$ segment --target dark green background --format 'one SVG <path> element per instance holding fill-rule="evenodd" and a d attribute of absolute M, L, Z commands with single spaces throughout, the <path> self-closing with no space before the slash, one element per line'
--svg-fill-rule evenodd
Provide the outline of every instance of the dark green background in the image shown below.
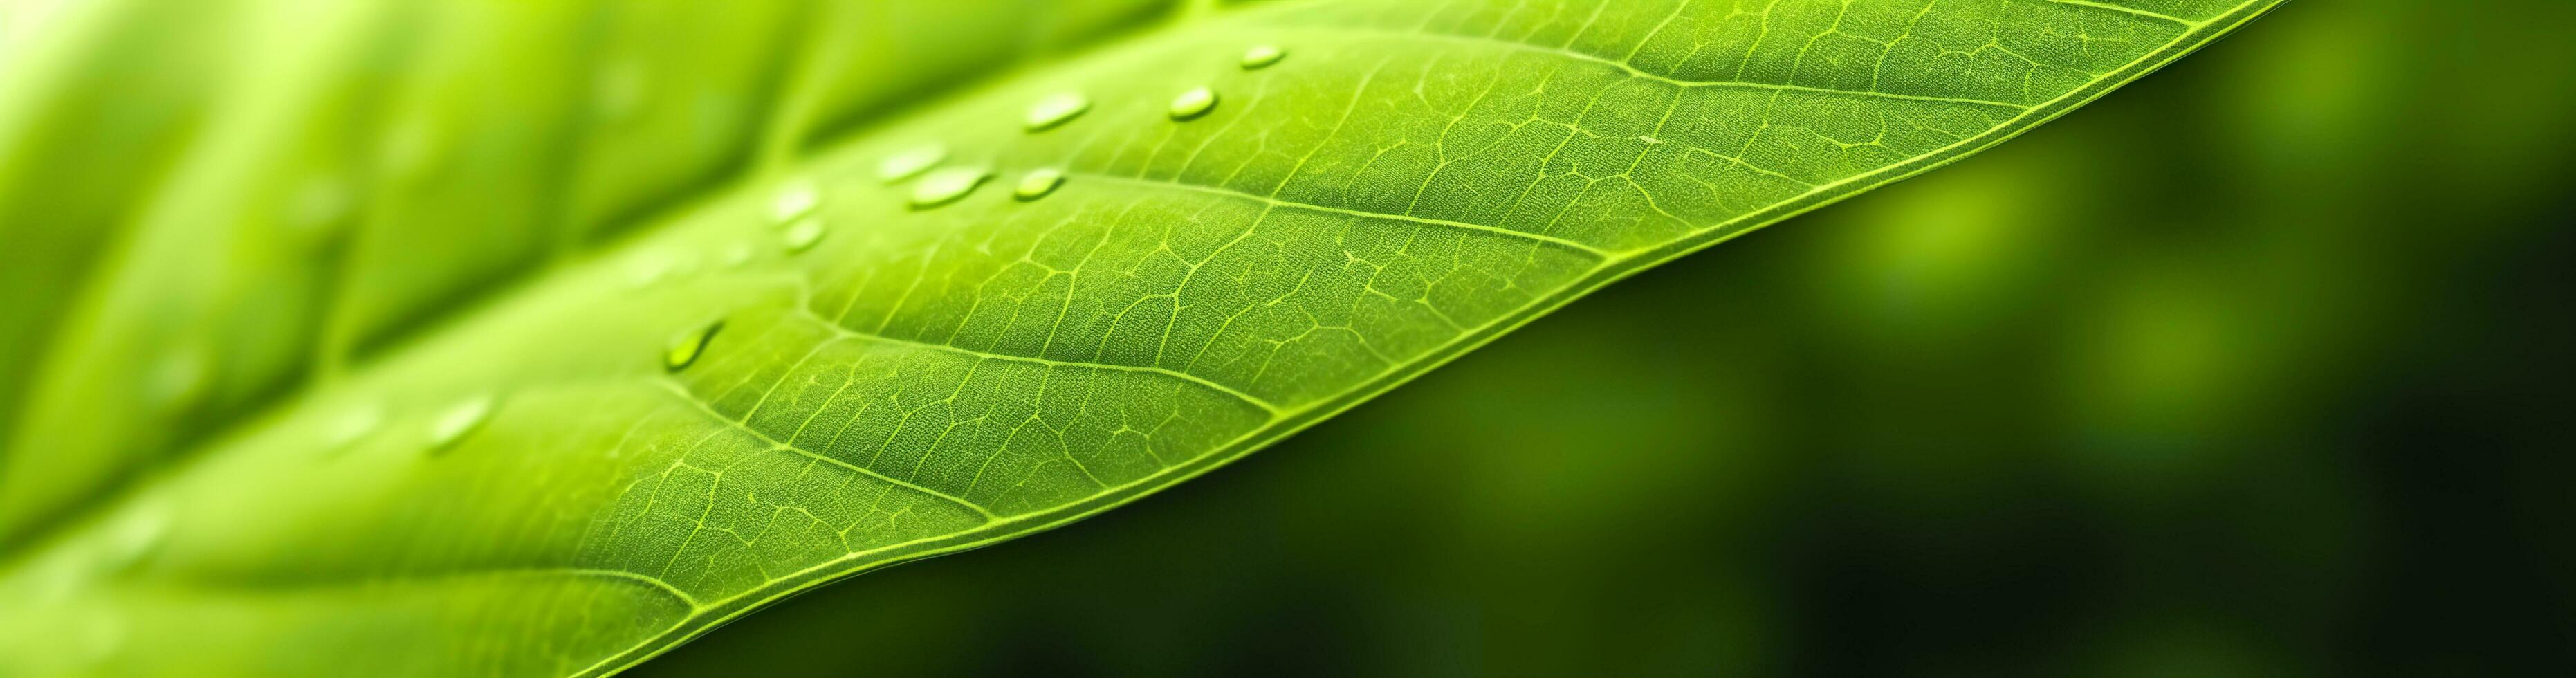
<path fill-rule="evenodd" d="M 1998 150 L 1708 251 L 1616 286 L 1335 421 L 1161 496 L 1024 541 L 855 578 L 759 613 L 644 668 L 641 674 L 1236 674 L 2485 675 L 2564 672 L 2576 662 L 2576 514 L 2568 384 L 2576 375 L 2576 196 L 2565 181 L 2576 158 L 2575 6 L 2561 0 L 2480 3 L 2391 0 L 2301 0 L 2201 54 Z"/>

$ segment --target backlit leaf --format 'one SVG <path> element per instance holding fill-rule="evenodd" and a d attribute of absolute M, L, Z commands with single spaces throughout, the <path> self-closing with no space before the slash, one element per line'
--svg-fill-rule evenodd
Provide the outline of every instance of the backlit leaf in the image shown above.
<path fill-rule="evenodd" d="M 1192 11 L 1075 53 L 1051 48 L 1163 14 L 1149 3 L 1056 4 L 1042 17 L 1007 2 L 690 3 L 233 1 L 216 8 L 214 81 L 158 83 L 187 108 L 183 150 L 89 156 L 70 196 L 49 198 L 41 171 L 0 164 L 0 214 L 67 214 L 117 231 L 94 262 L 76 293 L 8 319 L 52 338 L 22 345 L 0 502 L 0 673 L 587 675 L 631 665 L 767 603 L 843 576 L 1056 527 L 1192 477 L 1359 403 L 1614 279 L 1998 143 L 2168 63 L 2264 13 L 2279 0 L 1314 1 Z M 164 26 L 149 2 L 102 2 L 52 25 L 100 34 L 0 68 L 76 69 Z M 9 143 L 50 143 L 60 114 L 0 110 Z M 8 104 L 123 108 L 40 91 Z"/>

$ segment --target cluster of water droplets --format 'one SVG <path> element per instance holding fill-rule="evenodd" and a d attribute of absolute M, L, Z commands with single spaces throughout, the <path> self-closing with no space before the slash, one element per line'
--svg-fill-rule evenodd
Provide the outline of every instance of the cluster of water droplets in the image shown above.
<path fill-rule="evenodd" d="M 998 176 L 992 167 L 979 164 L 947 165 L 953 153 L 946 143 L 930 141 L 903 148 L 878 159 L 874 177 L 888 186 L 910 183 L 906 203 L 913 210 L 928 210 L 958 202 Z M 769 221 L 778 227 L 779 242 L 789 253 L 807 251 L 823 239 L 828 229 L 819 213 L 824 196 L 811 180 L 798 179 L 782 185 L 770 200 Z M 1039 98 L 1025 111 L 1020 124 L 1026 134 L 1041 134 L 1063 127 L 1091 111 L 1094 102 L 1086 93 L 1065 90 Z M 680 372 L 695 363 L 724 324 L 719 320 L 673 340 L 663 351 L 662 364 L 667 371 Z M 1016 201 L 1029 202 L 1048 197 L 1067 182 L 1067 173 L 1059 167 L 1041 167 L 1024 172 L 1012 185 L 1011 194 Z M 1220 99 L 1214 88 L 1203 86 L 1186 90 L 1173 97 L 1165 112 L 1172 121 L 1185 122 L 1202 118 L 1214 110 Z M 489 411 L 489 400 L 467 400 L 440 417 L 436 432 L 445 432 L 440 438 L 459 437 L 471 431 Z M 1237 61 L 1243 70 L 1257 70 L 1279 63 L 1286 53 L 1276 45 L 1262 44 L 1249 47 Z M 735 243 L 719 254 L 719 262 L 728 267 L 741 265 L 756 254 L 747 244 Z M 650 261 L 638 268 L 638 286 L 649 285 L 670 270 L 669 266 Z M 440 449 L 453 442 L 435 443 Z"/>
<path fill-rule="evenodd" d="M 410 444 L 421 453 L 434 457 L 456 448 L 482 428 L 496 412 L 502 398 L 494 391 L 479 391 L 462 395 L 427 414 L 418 430 L 421 435 Z M 379 436 L 393 419 L 392 410 L 380 399 L 351 398 L 355 403 L 324 416 L 313 425 L 311 437 L 319 459 L 330 460 Z"/>
<path fill-rule="evenodd" d="M 949 147 L 936 141 L 901 149 L 882 158 L 877 166 L 877 179 L 890 185 L 914 180 L 906 203 L 914 210 L 932 209 L 959 201 L 995 177 L 993 169 L 981 165 L 941 166 L 949 157 Z M 1044 96 L 1031 103 L 1021 119 L 1024 132 L 1031 134 L 1045 133 L 1064 126 L 1092 110 L 1093 100 L 1080 91 L 1063 91 Z M 1171 121 L 1186 122 L 1206 116 L 1218 106 L 1219 96 L 1212 87 L 1200 86 L 1176 94 L 1165 110 Z M 1012 197 L 1021 202 L 1035 201 L 1053 193 L 1068 180 L 1062 168 L 1044 167 L 1027 171 L 1013 184 Z M 1263 43 L 1246 49 L 1237 62 L 1243 70 L 1257 70 L 1276 64 L 1286 56 L 1284 49 Z"/>
<path fill-rule="evenodd" d="M 809 249 L 821 240 L 825 232 L 825 223 L 819 213 L 822 197 L 818 188 L 809 180 L 801 179 L 787 183 L 771 202 L 771 221 L 781 227 L 779 238 L 782 246 L 791 253 Z"/>

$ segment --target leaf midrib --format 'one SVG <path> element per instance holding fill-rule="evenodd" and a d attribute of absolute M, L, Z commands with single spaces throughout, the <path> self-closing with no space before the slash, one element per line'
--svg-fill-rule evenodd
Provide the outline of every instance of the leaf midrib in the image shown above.
<path fill-rule="evenodd" d="M 1408 32 L 1377 27 L 1347 28 L 1309 28 L 1304 31 L 1346 36 L 1357 35 L 1378 35 L 1392 38 L 1417 39 L 1462 43 L 1570 58 L 1589 63 L 1612 67 L 1630 76 L 1683 88 L 1736 88 L 1790 91 L 1899 100 L 1977 105 L 2026 110 L 2033 106 L 1985 99 L 1944 97 L 1741 80 L 1689 80 L 1643 70 L 1623 60 L 1609 58 L 1583 51 L 1497 38 L 1435 31 Z"/>

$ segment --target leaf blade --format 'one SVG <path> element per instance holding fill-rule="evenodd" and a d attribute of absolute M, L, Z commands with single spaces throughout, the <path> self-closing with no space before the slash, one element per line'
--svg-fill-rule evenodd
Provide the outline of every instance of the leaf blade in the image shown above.
<path fill-rule="evenodd" d="M 1982 108 L 2026 107 L 1929 152 L 1834 177 L 1832 164 L 1791 155 L 1763 164 L 1748 149 L 1638 182 L 1689 178 L 1694 167 L 1739 183 L 1701 205 L 1638 204 L 1619 188 L 1541 188 L 1555 169 L 1619 163 L 1633 147 L 1632 170 L 1661 145 L 1725 149 L 1646 124 L 1635 96 L 1594 118 L 1601 93 L 1655 79 L 1599 62 L 1599 55 L 1432 37 L 1505 54 L 1423 49 L 1414 82 L 1374 80 L 1396 57 L 1385 36 L 1335 48 L 1295 39 L 1299 20 L 1425 25 L 1440 18 L 1288 8 L 1037 74 L 871 137 L 813 163 L 830 185 L 833 230 L 810 255 L 766 257 L 749 273 L 704 276 L 630 295 L 610 262 L 565 273 L 336 392 L 311 399 L 315 410 L 381 390 L 418 412 L 505 381 L 518 384 L 495 420 L 432 468 L 377 448 L 353 451 L 368 468 L 333 472 L 400 486 L 401 493 L 267 500 L 258 515 L 310 516 L 363 506 L 362 516 L 438 515 L 444 528 L 541 537 L 498 546 L 425 535 L 336 549 L 384 522 L 309 523 L 242 544 L 167 546 L 144 574 L 184 581 L 229 567 L 270 573 L 260 554 L 295 550 L 346 558 L 341 577 L 467 571 L 624 572 L 689 612 L 591 664 L 555 656 L 555 665 L 603 673 L 641 660 L 766 602 L 838 577 L 1061 525 L 1204 472 L 1340 411 L 1634 271 L 1999 142 L 2215 38 L 2273 4 L 2249 1 L 2089 82 L 2027 105 L 2002 100 L 2009 83 L 1974 86 L 1956 96 L 1855 94 L 1802 80 L 1804 48 L 1776 81 L 1724 88 L 1746 96 L 1863 99 L 1942 123 Z M 1431 112 L 1442 60 L 1465 60 L 1497 84 L 1529 71 L 1563 75 L 1597 95 L 1572 114 L 1543 162 L 1499 167 L 1536 177 L 1511 200 L 1436 161 L 1371 174 L 1402 119 L 1414 96 Z M 929 137 L 952 138 L 964 164 L 1072 167 L 1067 184 L 1030 205 L 987 192 L 929 210 L 912 210 L 868 173 L 873 160 Z M 307 455 L 322 412 L 298 412 L 208 455 L 204 465 L 151 490 L 215 505 L 249 487 L 322 489 L 327 483 L 261 481 Z M 740 196 L 676 222 L 629 252 L 703 250 L 744 237 L 740 224 L 767 207 L 761 196 Z M 1115 92 L 1076 123 L 1025 142 L 1010 127 L 1023 100 L 1069 82 Z M 1235 130 L 1309 132 L 1285 169 L 1196 165 L 1207 145 Z M 1106 395 L 1118 417 L 1092 422 L 1079 445 L 1056 433 L 1065 464 L 1036 453 L 1022 434 L 1041 411 L 1093 416 L 1074 396 Z M 563 472 L 569 461 L 504 457 L 552 449 L 645 455 L 568 478 L 489 489 L 468 480 Z M 651 361 L 663 339 L 717 318 L 728 328 L 699 364 L 668 378 Z M 1214 113 L 1182 124 L 1162 120 L 1159 96 L 1202 78 L 1228 83 Z M 1317 275 L 1326 281 L 1304 327 L 1282 317 L 1191 316 L 1185 296 L 1240 315 L 1297 295 Z M 1288 60 L 1253 73 L 1230 73 L 1232 51 L 1253 40 L 1289 45 Z M 1331 103 L 1314 92 L 1351 90 L 1339 112 L 1266 108 L 1267 87 Z M 1260 328 L 1343 332 L 1359 338 L 1279 357 L 1299 336 L 1254 334 Z M 110 529 L 54 548 L 65 568 L 83 568 Z M 1749 132 L 1712 125 L 1700 137 L 1763 145 L 1770 119 Z M 1117 276 L 1075 293 L 1085 268 L 1158 283 L 1128 290 Z M 1629 22 L 1637 56 L 1671 23 Z M 1522 195 L 1562 197 L 1547 219 L 1519 210 Z M 1156 74 L 1177 52 L 1216 67 Z M 1364 129 L 1357 146 L 1332 145 L 1357 111 Z M 483 506 L 458 507 L 436 495 L 472 487 Z M 1538 21 L 1530 36 L 1558 30 L 1572 46 L 1586 30 Z M 559 514 L 540 528 L 511 529 L 522 512 Z M 1013 485 L 983 484 L 994 463 L 1021 474 Z M 544 347 L 558 336 L 582 336 L 611 346 Z M 257 515 L 190 515 L 207 527 Z M 1502 129 L 1486 148 L 1528 146 Z M 814 496 L 824 483 L 870 497 Z M 852 429 L 883 443 L 843 445 Z M 944 396 L 905 401 L 922 384 Z M 1992 3 L 1993 9 L 2086 3 Z M 1770 145 L 1817 139 L 1781 132 Z M 1376 60 L 1372 69 L 1315 67 Z M 947 427 L 906 428 L 914 417 Z"/>

